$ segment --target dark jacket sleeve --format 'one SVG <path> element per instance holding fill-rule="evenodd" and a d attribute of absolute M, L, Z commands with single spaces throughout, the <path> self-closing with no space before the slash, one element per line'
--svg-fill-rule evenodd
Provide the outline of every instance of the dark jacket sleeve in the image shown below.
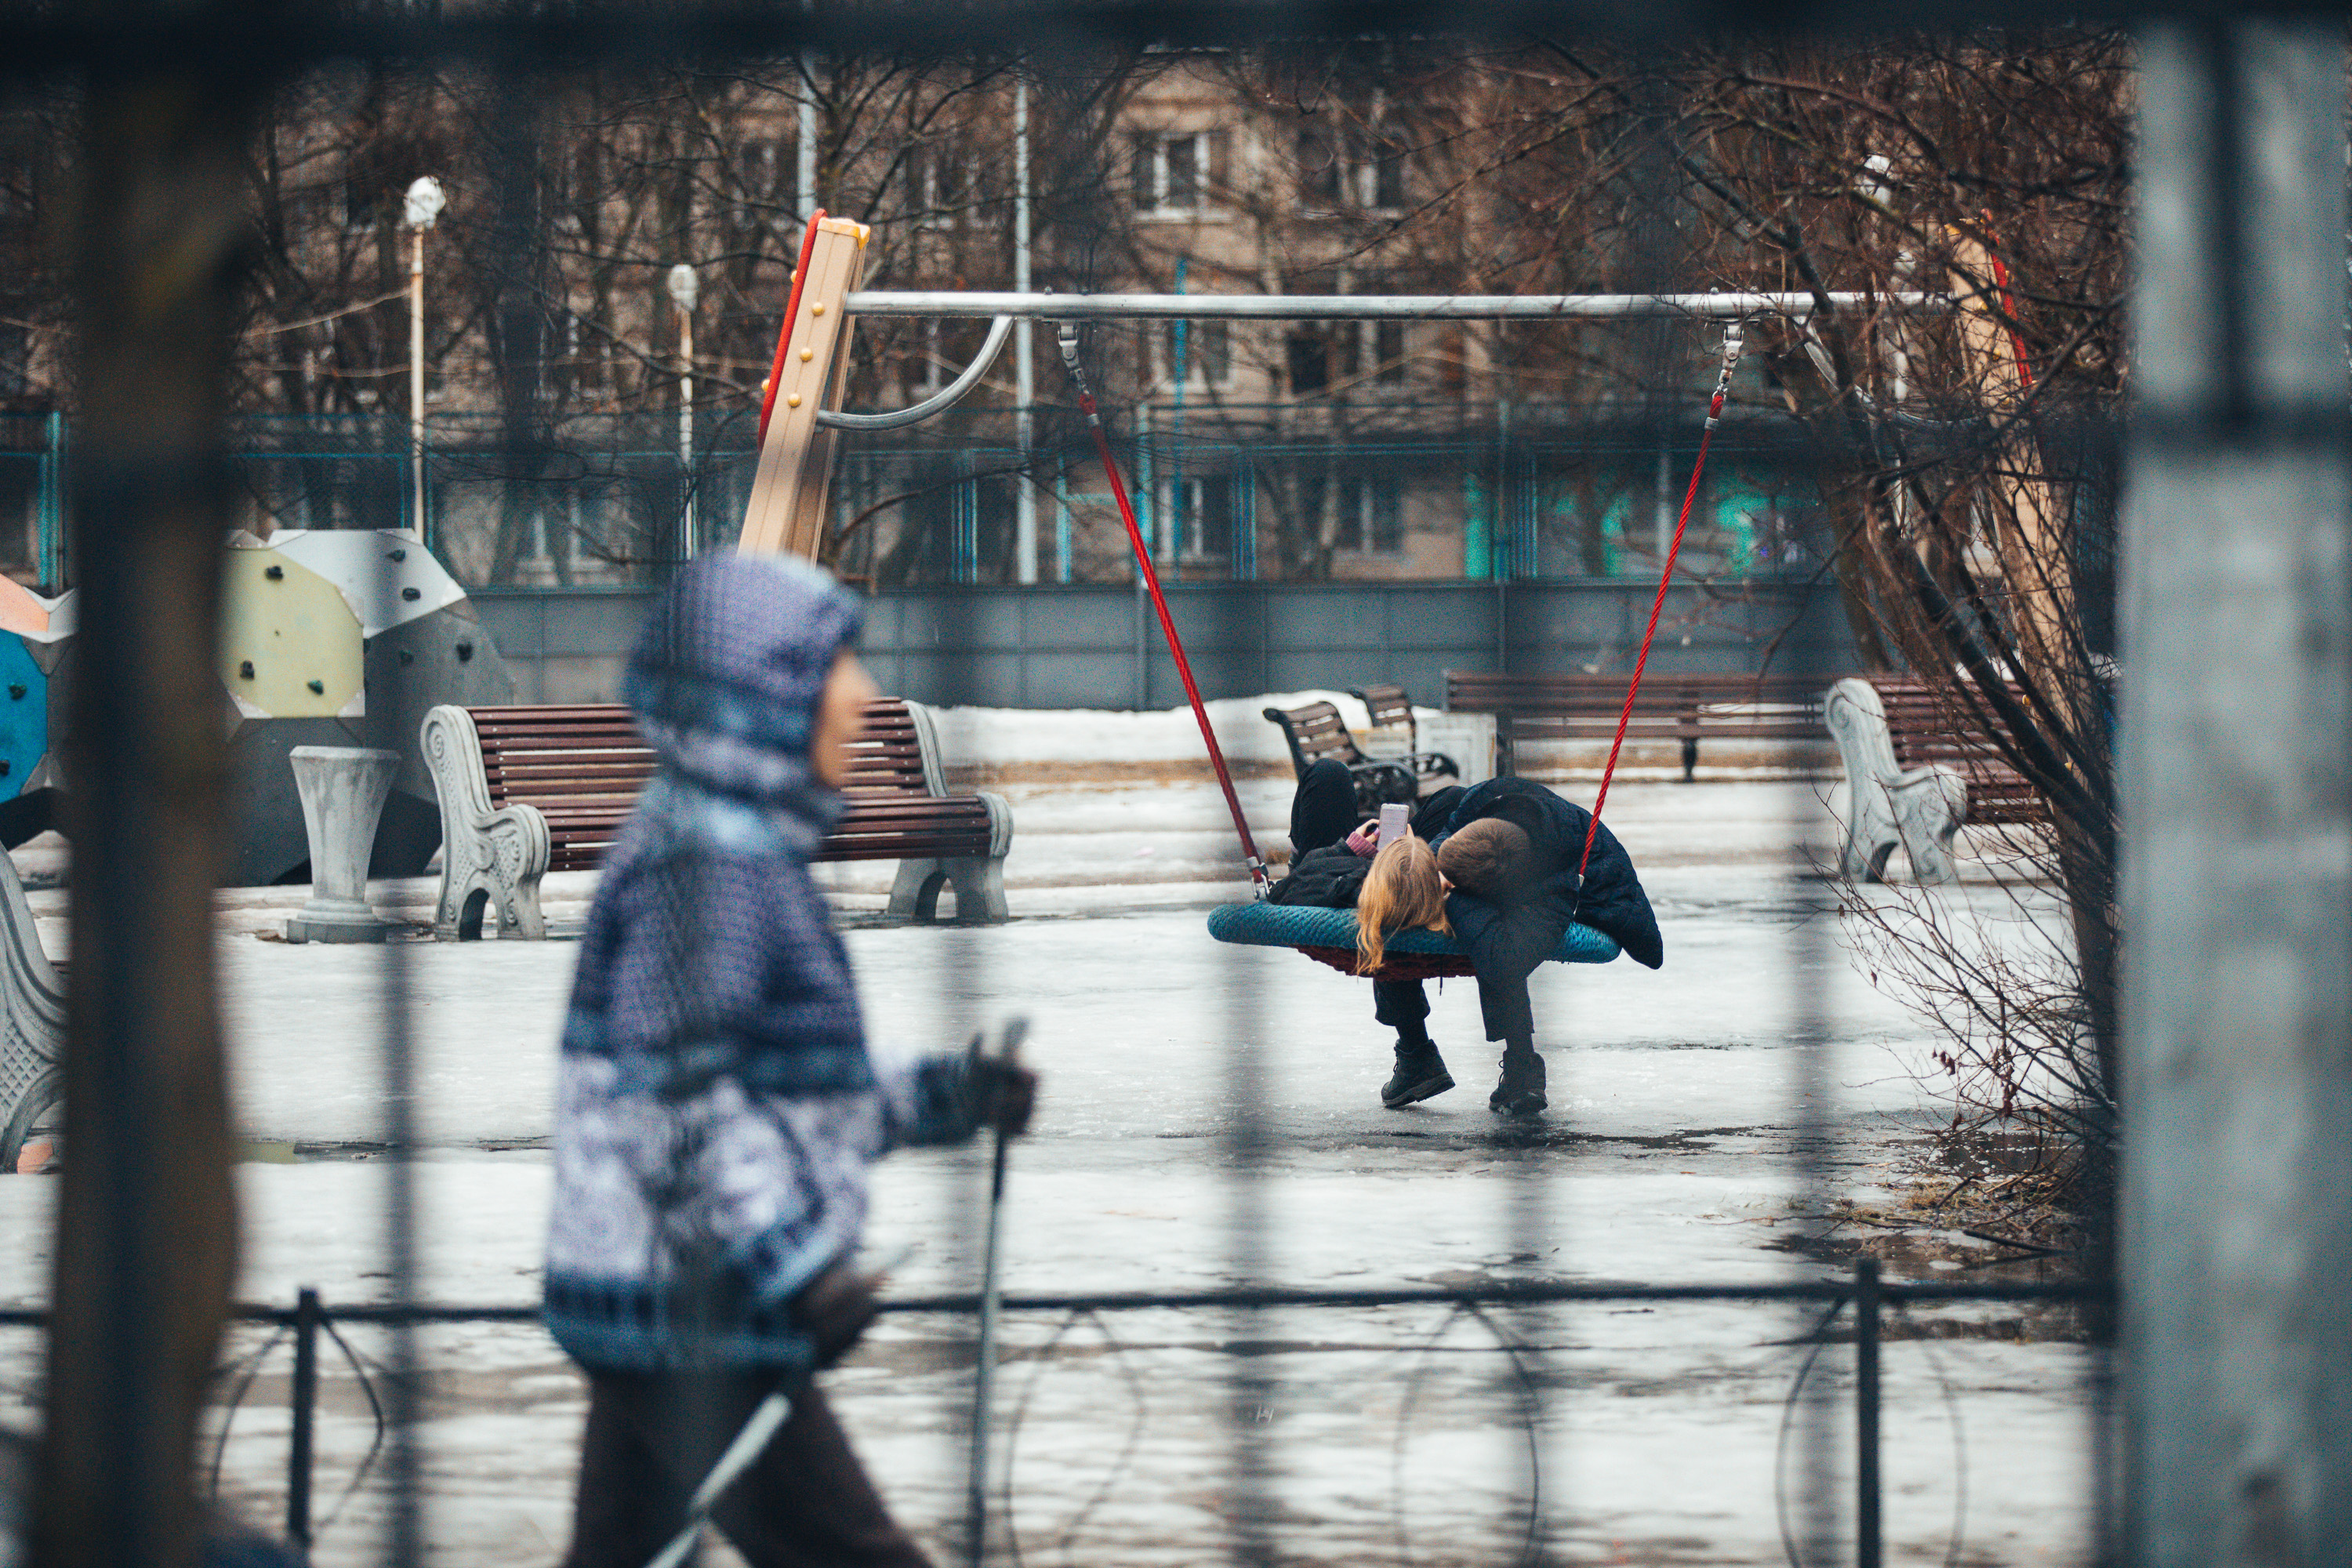
<path fill-rule="evenodd" d="M 1371 862 L 1339 844 L 1313 850 L 1296 860 L 1288 876 L 1274 884 L 1267 900 L 1276 904 L 1339 909 L 1354 909 Z"/>

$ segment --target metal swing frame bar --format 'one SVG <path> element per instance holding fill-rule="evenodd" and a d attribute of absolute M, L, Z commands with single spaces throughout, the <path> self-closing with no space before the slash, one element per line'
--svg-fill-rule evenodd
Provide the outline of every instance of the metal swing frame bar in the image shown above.
<path fill-rule="evenodd" d="M 1815 314 L 1875 309 L 1951 310 L 1957 302 L 1949 296 L 1927 292 L 1722 292 L 1531 295 L 1290 295 L 1119 293 L 1063 294 L 943 290 L 861 290 L 849 293 L 844 304 L 852 314 L 893 317 L 1002 317 L 1086 321 L 1128 319 L 1518 321 L 1683 318 L 1730 321 L 1766 314 L 1807 319 Z"/>

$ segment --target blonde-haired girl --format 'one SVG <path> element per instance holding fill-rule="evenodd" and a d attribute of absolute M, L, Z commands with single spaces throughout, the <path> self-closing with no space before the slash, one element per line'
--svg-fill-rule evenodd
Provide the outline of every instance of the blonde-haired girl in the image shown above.
<path fill-rule="evenodd" d="M 1433 850 L 1408 829 L 1406 837 L 1377 847 L 1357 897 L 1359 974 L 1371 974 L 1381 965 L 1388 936 L 1406 929 L 1425 929 L 1451 937 L 1453 931 L 1445 913 L 1446 885 Z"/>
<path fill-rule="evenodd" d="M 1404 929 L 1425 929 L 1452 935 L 1445 906 L 1449 889 L 1424 834 L 1411 832 L 1389 844 L 1378 844 L 1376 823 L 1356 821 L 1353 783 L 1344 764 L 1328 757 L 1310 766 L 1301 781 L 1292 812 L 1293 858 L 1290 875 L 1276 885 L 1269 898 L 1276 903 L 1356 910 L 1358 920 L 1358 973 L 1371 974 L 1380 967 L 1390 938 Z M 1430 1006 L 1421 982 L 1374 979 L 1375 1019 L 1396 1031 L 1395 1068 L 1380 1093 L 1383 1105 L 1393 1110 L 1436 1096 L 1455 1085 L 1425 1026 Z M 1423 827 L 1442 821 L 1459 788 L 1444 791 L 1415 813 Z"/>

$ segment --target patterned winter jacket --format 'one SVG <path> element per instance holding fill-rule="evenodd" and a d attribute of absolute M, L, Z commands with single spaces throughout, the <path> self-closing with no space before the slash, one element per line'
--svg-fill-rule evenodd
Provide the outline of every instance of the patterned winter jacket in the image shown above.
<path fill-rule="evenodd" d="M 551 1333 L 588 1367 L 637 1370 L 804 1366 L 812 1357 L 790 1310 L 800 1289 L 857 1244 L 866 1208 L 866 1164 L 895 1144 L 966 1138 L 977 1122 L 963 1058 L 893 1061 L 867 1048 L 845 952 L 805 860 L 839 813 L 838 796 L 813 777 L 807 760 L 817 700 L 837 654 L 857 630 L 858 603 L 823 572 L 787 560 L 719 555 L 688 567 L 653 613 L 630 659 L 626 694 L 664 766 L 608 857 L 584 937 L 562 1046 L 544 1315 Z"/>

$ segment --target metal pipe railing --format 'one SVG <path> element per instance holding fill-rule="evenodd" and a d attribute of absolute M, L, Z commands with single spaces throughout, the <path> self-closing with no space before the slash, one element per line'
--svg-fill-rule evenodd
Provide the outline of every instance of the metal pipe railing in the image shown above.
<path fill-rule="evenodd" d="M 1832 312 L 1885 306 L 1903 310 L 1950 310 L 1952 298 L 1934 293 L 1706 292 L 1660 294 L 1483 295 L 1300 295 L 1107 293 L 1068 294 L 932 290 L 858 290 L 847 295 L 845 308 L 857 315 L 901 317 L 1006 317 L 1071 321 L 1133 319 L 1334 320 L 1603 320 L 1666 317 L 1729 320 L 1762 315 L 1809 317 L 1827 306 Z"/>
<path fill-rule="evenodd" d="M 1504 1281 L 1475 1288 L 1432 1287 L 1308 1289 L 1263 1287 L 1202 1290 L 1041 1294 L 1005 1297 L 1001 1307 L 1014 1312 L 1258 1308 L 1531 1305 L 1547 1303 L 1825 1301 L 1853 1308 L 1857 1371 L 1853 1390 L 1858 1461 L 1855 1473 L 1855 1562 L 1865 1568 L 1883 1561 L 1883 1482 L 1878 1463 L 1884 1401 L 1880 1367 L 1885 1305 L 1988 1301 L 2091 1303 L 2106 1300 L 2106 1288 L 2097 1280 L 1885 1282 L 1875 1258 L 1856 1258 L 1850 1277 L 1732 1284 L 1657 1284 L 1619 1281 Z M 395 1302 L 325 1306 L 315 1289 L 302 1288 L 293 1308 L 248 1302 L 231 1309 L 234 1320 L 291 1329 L 294 1352 L 288 1468 L 287 1536 L 305 1551 L 312 1544 L 319 1336 L 336 1323 L 537 1322 L 539 1306 Z M 882 1300 L 883 1313 L 972 1313 L 984 1310 L 982 1298 L 965 1293 Z M 47 1326 L 47 1309 L 0 1308 L 0 1327 Z"/>

